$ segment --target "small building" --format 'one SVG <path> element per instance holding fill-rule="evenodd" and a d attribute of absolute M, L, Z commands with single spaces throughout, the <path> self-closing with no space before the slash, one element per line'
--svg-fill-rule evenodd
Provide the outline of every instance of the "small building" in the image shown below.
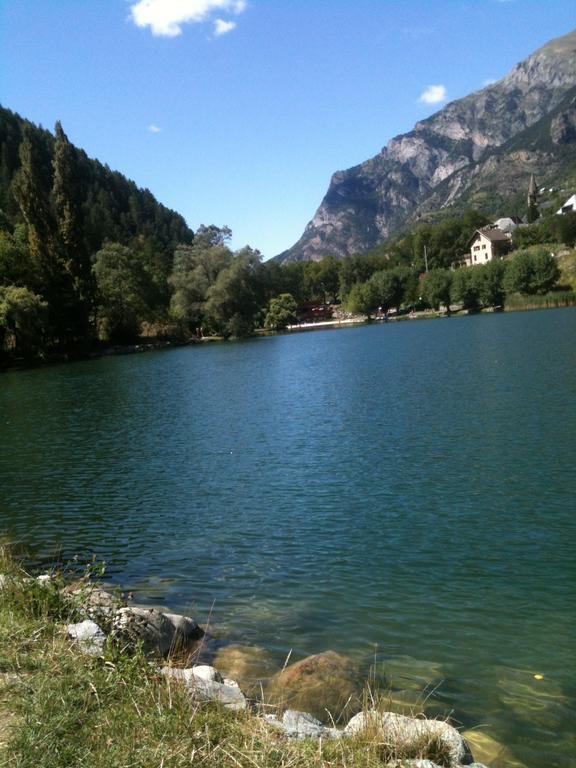
<path fill-rule="evenodd" d="M 473 266 L 481 264 L 485 264 L 495 259 L 501 259 L 511 249 L 511 238 L 510 233 L 504 232 L 497 228 L 484 228 L 475 231 L 468 243 L 470 254 L 468 266 Z"/>
<path fill-rule="evenodd" d="M 300 304 L 297 308 L 296 313 L 297 319 L 299 323 L 306 323 L 324 321 L 332 319 L 333 313 L 333 308 L 331 305 L 320 303 L 316 301 L 308 301 Z"/>
<path fill-rule="evenodd" d="M 576 211 L 576 194 L 574 194 L 566 201 L 556 213 L 560 215 Z"/>

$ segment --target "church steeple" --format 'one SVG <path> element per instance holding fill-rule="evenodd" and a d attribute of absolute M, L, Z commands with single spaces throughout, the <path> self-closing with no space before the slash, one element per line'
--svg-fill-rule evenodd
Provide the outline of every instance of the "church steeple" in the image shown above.
<path fill-rule="evenodd" d="M 538 199 L 538 189 L 534 174 L 531 173 L 527 197 L 527 212 L 528 214 L 527 219 L 528 223 L 532 223 L 539 218 Z"/>
<path fill-rule="evenodd" d="M 530 179 L 528 190 L 528 195 L 527 199 L 529 208 L 537 205 L 538 197 L 538 189 L 534 174 L 532 172 Z"/>

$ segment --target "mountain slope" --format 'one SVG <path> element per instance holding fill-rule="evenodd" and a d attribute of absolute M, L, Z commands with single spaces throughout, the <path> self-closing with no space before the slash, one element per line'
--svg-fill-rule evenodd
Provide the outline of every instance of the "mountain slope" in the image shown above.
<path fill-rule="evenodd" d="M 412 131 L 392 139 L 377 156 L 353 168 L 335 173 L 323 201 L 298 242 L 276 258 L 280 261 L 317 260 L 328 255 L 340 258 L 369 249 L 396 231 L 430 201 L 440 205 L 454 202 L 468 190 L 465 173 L 554 111 L 564 100 L 568 91 L 576 85 L 576 30 L 548 43 L 518 65 L 503 79 L 462 99 L 452 102 L 431 117 L 418 123 Z M 571 117 L 566 117 L 567 123 L 556 124 L 557 135 L 570 136 Z M 435 194 L 438 188 L 446 190 L 445 179 L 453 179 L 453 186 L 447 190 L 444 197 Z M 516 147 L 516 152 L 522 152 L 524 147 Z"/>

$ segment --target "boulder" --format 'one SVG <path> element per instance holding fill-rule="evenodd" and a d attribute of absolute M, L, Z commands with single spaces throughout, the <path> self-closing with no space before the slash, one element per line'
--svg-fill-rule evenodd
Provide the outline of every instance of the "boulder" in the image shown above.
<path fill-rule="evenodd" d="M 458 731 L 446 721 L 421 719 L 390 713 L 383 713 L 375 711 L 360 712 L 352 718 L 344 730 L 345 735 L 350 736 L 366 732 L 378 739 L 388 760 L 394 757 L 405 759 L 430 759 L 434 762 L 440 762 L 449 768 L 471 763 L 472 756 L 466 742 Z"/>
<path fill-rule="evenodd" d="M 239 682 L 243 690 L 248 694 L 254 697 L 258 696 L 261 692 L 263 684 L 278 671 L 278 667 L 268 652 L 261 648 L 253 646 L 230 645 L 220 649 L 214 659 L 214 665 L 222 674 Z"/>
<path fill-rule="evenodd" d="M 157 610 L 133 606 L 119 609 L 115 614 L 112 623 L 111 635 L 116 643 L 126 651 L 134 651 L 140 643 L 146 656 L 157 655 L 166 656 L 172 651 L 181 649 L 203 636 L 203 631 L 193 619 L 172 614 L 164 614 Z"/>
<path fill-rule="evenodd" d="M 177 614 L 165 613 L 164 615 L 171 623 L 174 628 L 176 641 L 180 646 L 185 647 L 204 637 L 204 632 L 198 624 L 193 618 Z"/>
<path fill-rule="evenodd" d="M 110 627 L 116 613 L 122 606 L 122 601 L 114 594 L 92 584 L 76 584 L 64 589 L 64 593 L 67 598 L 72 604 L 77 613 L 82 617 L 86 619 L 91 619 L 107 629 Z"/>
<path fill-rule="evenodd" d="M 301 712 L 293 710 L 286 710 L 281 720 L 274 715 L 265 715 L 264 720 L 269 724 L 281 731 L 286 737 L 299 739 L 308 738 L 336 738 L 340 736 L 341 732 L 334 728 L 325 727 L 321 722 L 308 713 Z"/>
<path fill-rule="evenodd" d="M 181 681 L 186 687 L 188 693 L 193 700 L 204 702 L 216 702 L 229 709 L 236 710 L 243 710 L 248 707 L 248 703 L 237 682 L 222 677 L 216 669 L 207 665 L 198 665 L 200 666 L 183 669 L 165 667 L 160 671 L 167 677 Z"/>
<path fill-rule="evenodd" d="M 361 705 L 363 686 L 356 667 L 351 660 L 332 651 L 308 657 L 287 667 L 272 677 L 267 684 L 265 691 L 267 701 L 283 709 L 295 709 L 299 711 L 308 712 L 324 721 L 336 721 L 345 714 L 349 715 L 357 711 Z"/>
<path fill-rule="evenodd" d="M 106 638 L 104 633 L 96 623 L 90 620 L 85 621 L 67 626 L 67 636 L 76 643 L 81 652 L 91 655 L 101 655 L 105 644 Z"/>

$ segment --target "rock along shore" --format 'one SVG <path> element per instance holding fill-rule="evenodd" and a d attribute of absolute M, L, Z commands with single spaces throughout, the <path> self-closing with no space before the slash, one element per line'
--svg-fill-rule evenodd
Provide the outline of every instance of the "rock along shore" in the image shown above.
<path fill-rule="evenodd" d="M 470 746 L 460 732 L 447 721 L 390 712 L 374 706 L 362 706 L 362 693 L 356 669 L 350 660 L 332 651 L 313 655 L 277 671 L 264 650 L 227 646 L 214 656 L 214 664 L 201 663 L 203 649 L 210 639 L 206 632 L 193 618 L 134 605 L 128 606 L 116 595 L 89 581 L 55 587 L 50 574 L 35 578 L 36 586 L 47 589 L 56 589 L 79 620 L 66 625 L 65 630 L 70 643 L 81 654 L 104 657 L 109 646 L 127 657 L 141 652 L 169 685 L 183 686 L 191 700 L 197 703 L 214 703 L 230 710 L 248 713 L 262 722 L 277 739 L 351 739 L 359 735 L 371 735 L 384 745 L 390 758 L 383 765 L 407 768 L 459 768 L 463 766 L 485 767 L 475 762 Z M 335 718 L 328 724 L 300 707 L 311 700 L 312 691 L 323 710 Z M 0 574 L 0 594 L 13 586 L 15 577 Z M 247 686 L 227 675 L 227 670 L 251 681 Z M 335 719 L 347 721 L 344 727 L 336 727 Z"/>

